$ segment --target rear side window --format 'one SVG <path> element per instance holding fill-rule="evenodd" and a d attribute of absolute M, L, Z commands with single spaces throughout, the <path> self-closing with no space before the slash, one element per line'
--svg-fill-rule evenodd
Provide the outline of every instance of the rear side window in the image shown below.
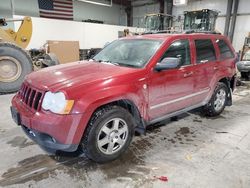
<path fill-rule="evenodd" d="M 220 59 L 224 59 L 233 58 L 234 56 L 234 54 L 231 50 L 227 44 L 224 40 L 221 40 L 217 39 L 216 42 L 218 45 L 220 53 Z"/>
<path fill-rule="evenodd" d="M 191 64 L 190 58 L 190 54 L 189 41 L 186 39 L 182 39 L 184 40 L 180 40 L 173 42 L 164 54 L 161 59 L 161 60 L 167 57 L 172 57 L 181 59 L 180 60 L 180 65 L 182 66 Z"/>
<path fill-rule="evenodd" d="M 199 40 L 195 40 L 196 52 L 196 61 L 198 64 L 202 63 L 211 62 L 209 61 L 214 61 L 216 60 L 216 56 L 214 47 L 212 41 L 209 39 L 197 39 Z"/>

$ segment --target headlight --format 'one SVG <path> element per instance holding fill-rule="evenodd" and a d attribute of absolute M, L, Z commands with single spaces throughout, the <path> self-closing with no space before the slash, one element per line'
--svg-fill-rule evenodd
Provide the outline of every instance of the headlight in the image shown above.
<path fill-rule="evenodd" d="M 49 110 L 54 113 L 61 114 L 68 114 L 71 110 L 73 106 L 74 102 L 73 100 L 66 100 L 64 93 L 60 92 L 54 93 L 50 92 L 46 92 L 46 93 L 43 100 L 42 104 L 42 108 L 45 110 Z"/>

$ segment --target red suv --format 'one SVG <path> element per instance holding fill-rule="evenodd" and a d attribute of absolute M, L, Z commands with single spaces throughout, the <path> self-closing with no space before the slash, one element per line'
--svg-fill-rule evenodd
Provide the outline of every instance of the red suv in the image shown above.
<path fill-rule="evenodd" d="M 44 69 L 27 76 L 20 90 L 13 98 L 11 110 L 13 119 L 20 125 L 28 136 L 46 150 L 54 153 L 60 151 L 74 152 L 81 146 L 87 157 L 97 162 L 106 162 L 116 159 L 128 148 L 135 131 L 144 132 L 148 125 L 198 107 L 203 107 L 204 112 L 210 116 L 215 116 L 221 113 L 225 107 L 232 104 L 232 92 L 235 86 L 235 64 L 236 58 L 234 50 L 226 37 L 218 34 L 192 33 L 188 34 L 154 34 L 130 37 L 117 40 L 108 45 L 92 59 Z"/>

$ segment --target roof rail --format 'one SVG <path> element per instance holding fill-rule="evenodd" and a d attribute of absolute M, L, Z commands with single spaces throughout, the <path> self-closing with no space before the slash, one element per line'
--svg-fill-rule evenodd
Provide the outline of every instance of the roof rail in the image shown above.
<path fill-rule="evenodd" d="M 198 33 L 211 34 L 217 34 L 221 35 L 221 33 L 216 31 L 210 31 L 196 30 L 188 30 L 183 32 L 186 34 Z"/>
<path fill-rule="evenodd" d="M 177 33 L 181 33 L 181 31 L 177 30 L 162 30 L 158 31 L 147 31 L 142 33 L 142 35 L 151 34 L 160 34 L 165 33 L 172 34 Z"/>
<path fill-rule="evenodd" d="M 189 34 L 196 33 L 211 34 L 217 34 L 221 35 L 221 33 L 216 31 L 211 31 L 195 30 L 191 30 L 183 31 L 183 32 L 179 30 L 161 30 L 159 31 L 148 31 L 141 33 L 141 35 L 154 34 L 160 34 L 164 33 L 173 34 L 179 34 L 177 33 L 182 34 L 180 33 Z"/>

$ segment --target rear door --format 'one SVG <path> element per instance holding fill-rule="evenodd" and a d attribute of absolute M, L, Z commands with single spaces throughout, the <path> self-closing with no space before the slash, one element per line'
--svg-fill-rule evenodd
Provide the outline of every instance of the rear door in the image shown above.
<path fill-rule="evenodd" d="M 213 79 L 216 79 L 215 75 L 218 70 L 217 59 L 217 55 L 215 50 L 213 41 L 209 38 L 198 38 L 193 40 L 193 44 L 195 53 L 194 77 L 194 94 L 195 96 L 193 102 L 194 105 L 198 104 L 204 101 L 208 95 L 210 90 L 211 90 Z"/>
<path fill-rule="evenodd" d="M 190 39 L 179 39 L 181 40 L 176 40 L 171 43 L 170 46 L 166 48 L 165 52 L 159 60 L 158 62 L 167 57 L 174 57 L 180 58 L 180 68 L 171 69 L 163 71 L 158 72 L 156 71 L 152 71 L 149 81 L 148 85 L 149 97 L 149 112 L 150 120 L 164 115 L 187 107 L 192 104 L 193 82 L 193 74 L 191 58 L 190 49 Z"/>
<path fill-rule="evenodd" d="M 235 55 L 233 49 L 230 48 L 229 41 L 225 40 L 222 38 L 220 39 L 216 39 L 215 41 L 217 49 L 218 47 L 219 55 L 218 62 L 217 64 L 218 68 L 219 72 L 218 70 L 219 77 L 228 77 L 228 75 L 229 75 L 233 76 L 235 73 Z"/>

